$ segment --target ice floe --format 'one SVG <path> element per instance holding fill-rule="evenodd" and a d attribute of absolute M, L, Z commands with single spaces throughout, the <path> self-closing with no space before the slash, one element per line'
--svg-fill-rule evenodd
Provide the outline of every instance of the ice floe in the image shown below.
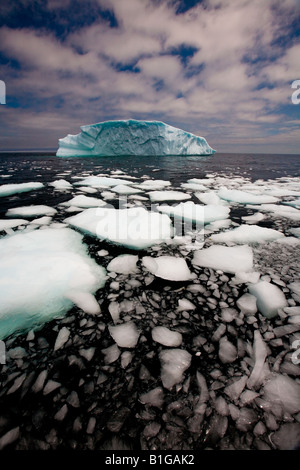
<path fill-rule="evenodd" d="M 216 234 L 211 235 L 211 240 L 216 243 L 236 243 L 240 244 L 251 243 L 249 244 L 258 243 L 264 243 L 273 241 L 280 238 L 284 238 L 284 234 L 276 230 L 268 228 L 255 225 L 248 226 L 245 224 L 231 230 Z"/>
<path fill-rule="evenodd" d="M 190 366 L 191 360 L 192 355 L 185 350 L 181 349 L 167 349 L 169 350 L 164 350 L 159 354 L 159 358 L 161 362 L 161 378 L 164 388 L 170 389 L 176 384 L 180 383 L 182 381 L 184 372 Z"/>
<path fill-rule="evenodd" d="M 278 202 L 279 199 L 273 196 L 261 195 L 240 190 L 234 189 L 221 188 L 217 193 L 220 198 L 230 202 L 233 202 L 243 204 L 262 204 L 273 203 Z"/>
<path fill-rule="evenodd" d="M 281 289 L 277 286 L 268 282 L 264 281 L 259 281 L 258 283 L 249 285 L 249 292 L 256 297 L 257 301 L 257 306 L 259 310 L 264 316 L 268 318 L 272 318 L 278 314 L 278 309 L 285 307 L 288 305 L 284 294 Z"/>
<path fill-rule="evenodd" d="M 41 216 L 45 215 L 46 216 L 52 216 L 57 213 L 57 209 L 44 205 L 30 205 L 28 206 L 23 206 L 15 208 L 8 209 L 7 213 L 6 211 L 6 216 L 11 217 L 28 217 L 28 218 Z"/>
<path fill-rule="evenodd" d="M 138 341 L 140 334 L 136 326 L 133 322 L 127 322 L 122 324 L 114 326 L 109 326 L 109 331 L 114 340 L 119 347 L 130 348 L 134 348 Z"/>
<path fill-rule="evenodd" d="M 191 201 L 187 201 L 189 202 L 181 203 L 175 206 L 165 206 L 167 205 L 158 206 L 158 211 L 167 214 L 176 218 L 181 219 L 187 222 L 195 222 L 201 225 L 207 224 L 215 221 L 222 220 L 227 218 L 229 214 L 229 208 L 223 206 L 217 205 L 204 205 L 196 204 Z"/>
<path fill-rule="evenodd" d="M 166 256 L 156 257 L 157 258 L 146 256 L 142 258 L 142 262 L 146 269 L 150 272 L 156 276 L 166 280 L 177 281 L 187 281 L 193 279 L 195 276 L 191 272 L 188 267 L 185 259 L 177 257 L 164 255 Z"/>
<path fill-rule="evenodd" d="M 151 201 L 152 202 L 173 201 L 180 201 L 190 199 L 191 197 L 189 194 L 178 191 L 169 190 L 167 191 L 150 191 L 148 194 Z"/>
<path fill-rule="evenodd" d="M 64 315 L 74 303 L 69 300 L 69 292 L 86 293 L 92 295 L 96 290 L 104 285 L 106 277 L 105 269 L 98 265 L 88 256 L 86 246 L 82 244 L 82 236 L 68 228 L 59 230 L 45 229 L 25 234 L 21 233 L 0 239 L 0 277 L 1 300 L 0 311 L 0 337 L 4 338 L 18 330 L 27 329 L 37 326 L 52 318 Z"/>
<path fill-rule="evenodd" d="M 0 197 L 5 196 L 9 196 L 15 194 L 26 192 L 43 188 L 45 184 L 38 182 L 27 182 L 29 183 L 10 184 L 0 185 Z"/>
<path fill-rule="evenodd" d="M 58 179 L 60 180 L 56 180 L 50 183 L 49 184 L 49 185 L 54 187 L 56 189 L 54 190 L 62 191 L 69 190 L 73 188 L 72 184 L 67 181 L 63 179 Z"/>
<path fill-rule="evenodd" d="M 91 235 L 107 241 L 134 249 L 142 249 L 169 239 L 174 235 L 174 231 L 171 221 L 168 216 L 153 212 L 149 212 L 143 208 L 116 209 L 112 208 L 99 208 L 95 209 L 91 208 L 83 211 L 79 214 L 65 219 L 65 222 Z"/>
<path fill-rule="evenodd" d="M 165 346 L 173 347 L 177 347 L 181 345 L 182 341 L 182 337 L 181 333 L 174 331 L 162 326 L 158 326 L 153 328 L 151 333 L 154 341 L 159 343 Z"/>
<path fill-rule="evenodd" d="M 65 202 L 60 205 L 64 206 L 68 206 L 70 207 L 74 206 L 80 208 L 88 208 L 101 207 L 106 206 L 106 204 L 103 200 L 93 197 L 91 197 L 83 195 L 77 195 L 70 200 Z"/>
<path fill-rule="evenodd" d="M 135 255 L 125 254 L 124 255 L 120 255 L 112 260 L 107 266 L 107 270 L 122 274 L 134 274 L 138 272 L 139 270 L 137 266 L 138 258 L 139 257 Z"/>
<path fill-rule="evenodd" d="M 216 245 L 215 247 L 214 245 L 202 250 L 195 251 L 192 263 L 197 266 L 208 267 L 230 273 L 234 273 L 252 271 L 253 267 L 253 253 L 251 248 L 247 245 L 228 247 Z"/>

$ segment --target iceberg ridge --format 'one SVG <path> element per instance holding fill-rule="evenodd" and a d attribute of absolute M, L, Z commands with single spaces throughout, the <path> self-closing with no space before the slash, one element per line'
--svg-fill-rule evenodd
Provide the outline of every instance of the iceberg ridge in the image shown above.
<path fill-rule="evenodd" d="M 204 138 L 171 126 L 159 121 L 120 120 L 102 122 L 90 125 L 81 126 L 81 132 L 76 135 L 67 135 L 66 137 L 59 139 L 59 146 L 56 155 L 61 157 L 76 156 L 102 156 L 159 155 L 210 155 L 216 152 L 208 144 Z"/>

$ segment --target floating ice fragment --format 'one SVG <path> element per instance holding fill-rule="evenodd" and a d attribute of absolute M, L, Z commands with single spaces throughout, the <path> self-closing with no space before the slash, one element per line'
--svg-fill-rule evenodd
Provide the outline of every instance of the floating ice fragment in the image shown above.
<path fill-rule="evenodd" d="M 259 195 L 240 190 L 232 189 L 223 188 L 218 191 L 218 196 L 222 199 L 226 200 L 230 202 L 234 202 L 242 204 L 265 204 L 278 202 L 278 198 L 272 196 L 264 195 Z"/>
<path fill-rule="evenodd" d="M 265 218 L 265 215 L 259 212 L 256 212 L 255 214 L 248 216 L 244 216 L 243 215 L 242 220 L 249 224 L 256 224 L 262 220 L 266 219 Z"/>
<path fill-rule="evenodd" d="M 265 343 L 259 331 L 260 330 L 254 330 L 254 342 L 253 346 L 255 363 L 250 376 L 247 383 L 248 387 L 256 389 L 261 385 L 270 373 L 267 364 L 265 364 L 265 360 L 267 356 L 267 348 Z"/>
<path fill-rule="evenodd" d="M 21 225 L 24 225 L 28 224 L 28 221 L 24 219 L 16 219 L 12 220 L 2 219 L 0 221 L 0 231 L 3 231 L 12 228 L 17 227 Z"/>
<path fill-rule="evenodd" d="M 204 205 L 195 204 L 191 201 L 185 203 L 181 203 L 176 206 L 158 206 L 158 210 L 163 213 L 170 215 L 188 222 L 196 222 L 202 225 L 210 223 L 214 221 L 226 219 L 229 214 L 229 208 L 223 206 L 217 205 Z"/>
<path fill-rule="evenodd" d="M 98 156 L 159 155 L 210 155 L 216 152 L 208 144 L 204 138 L 179 129 L 158 121 L 141 121 L 140 120 L 119 120 L 102 122 L 90 125 L 81 126 L 81 132 L 76 135 L 69 135 L 59 140 L 59 147 L 56 155 L 61 157 L 72 156 Z"/>
<path fill-rule="evenodd" d="M 116 186 L 120 184 L 124 185 L 127 184 L 132 184 L 132 181 L 118 178 L 114 178 L 102 176 L 89 176 L 75 184 L 82 186 L 90 186 L 94 188 L 104 188 Z"/>
<path fill-rule="evenodd" d="M 256 297 L 257 301 L 257 306 L 259 310 L 265 317 L 270 318 L 275 317 L 278 313 L 278 309 L 286 307 L 288 304 L 284 294 L 279 288 L 273 284 L 269 283 L 265 281 L 259 281 L 258 283 L 249 285 L 249 292 Z"/>
<path fill-rule="evenodd" d="M 251 271 L 253 267 L 253 253 L 251 248 L 247 245 L 234 247 L 216 246 L 211 246 L 208 248 L 194 252 L 194 257 L 192 263 L 197 266 L 207 267 L 214 269 L 219 269 L 225 272 L 234 273 Z"/>
<path fill-rule="evenodd" d="M 178 303 L 177 312 L 193 310 L 197 309 L 196 308 L 196 307 L 192 302 L 185 298 L 181 298 L 183 299 L 179 299 Z"/>
<path fill-rule="evenodd" d="M 181 333 L 175 331 L 171 331 L 171 330 L 165 327 L 159 326 L 152 328 L 152 336 L 153 340 L 165 346 L 173 347 L 177 347 L 181 345 L 182 341 L 182 337 Z"/>
<path fill-rule="evenodd" d="M 96 198 L 83 195 L 79 195 L 77 196 L 76 196 L 70 200 L 63 203 L 60 205 L 67 206 L 73 206 L 81 208 L 87 208 L 102 207 L 106 205 L 106 204 L 103 200 Z"/>
<path fill-rule="evenodd" d="M 0 339 L 19 331 L 31 329 L 53 318 L 64 315 L 73 305 L 68 296 L 71 289 L 79 295 L 91 295 L 98 289 L 104 285 L 106 278 L 106 270 L 99 266 L 87 255 L 87 246 L 82 244 L 82 236 L 67 227 L 57 230 L 47 228 L 27 233 L 21 233 L 0 239 L 0 294 L 1 298 L 0 311 Z"/>
<path fill-rule="evenodd" d="M 112 191 L 121 195 L 130 195 L 137 194 L 143 192 L 139 189 L 130 187 L 130 186 L 122 184 L 120 184 L 111 188 Z"/>
<path fill-rule="evenodd" d="M 139 397 L 139 399 L 141 403 L 150 405 L 161 409 L 164 403 L 164 393 L 162 388 L 160 387 L 156 387 L 148 392 L 143 394 Z"/>
<path fill-rule="evenodd" d="M 168 350 L 164 350 L 159 354 L 159 358 L 161 362 L 161 378 L 164 388 L 170 389 L 176 384 L 180 383 L 182 380 L 184 371 L 190 366 L 191 360 L 191 356 L 186 350 L 178 349 L 170 349 Z"/>
<path fill-rule="evenodd" d="M 138 272 L 139 270 L 137 266 L 138 258 L 139 257 L 135 255 L 123 254 L 125 255 L 120 255 L 115 258 L 108 264 L 107 269 L 107 270 L 115 272 L 119 274 L 134 274 Z"/>
<path fill-rule="evenodd" d="M 0 185 L 0 197 L 5 196 L 9 196 L 14 194 L 26 192 L 34 190 L 43 188 L 45 184 L 38 182 L 28 182 L 30 183 L 10 184 Z"/>
<path fill-rule="evenodd" d="M 225 364 L 234 362 L 237 358 L 237 350 L 235 346 L 230 342 L 226 336 L 220 339 L 219 346 L 219 352 L 218 352 L 221 362 Z"/>
<path fill-rule="evenodd" d="M 109 331 L 111 335 L 116 342 L 118 346 L 126 348 L 134 348 L 138 341 L 140 334 L 136 326 L 133 322 L 128 322 L 115 326 L 109 326 Z"/>
<path fill-rule="evenodd" d="M 229 242 L 241 244 L 248 243 L 257 243 L 270 242 L 275 240 L 279 238 L 284 238 L 284 234 L 276 230 L 268 228 L 255 225 L 242 225 L 229 231 L 224 232 L 217 234 L 211 235 L 212 241 L 216 243 L 225 243 Z"/>
<path fill-rule="evenodd" d="M 45 205 L 31 205 L 29 206 L 25 206 L 14 208 L 9 209 L 6 214 L 9 217 L 28 217 L 28 218 L 41 216 L 45 215 L 50 216 L 52 216 L 56 214 L 56 209 Z"/>
<path fill-rule="evenodd" d="M 50 182 L 50 186 L 52 186 L 57 190 L 63 190 L 61 191 L 72 189 L 72 184 L 67 181 L 63 179 L 58 179 L 60 180 L 56 180 L 51 183 Z"/>
<path fill-rule="evenodd" d="M 166 191 L 150 191 L 148 194 L 151 201 L 152 202 L 172 201 L 185 200 L 189 199 L 192 197 L 190 195 L 179 191 L 173 191 L 170 190 Z"/>
<path fill-rule="evenodd" d="M 55 351 L 61 348 L 68 340 L 70 335 L 70 331 L 68 328 L 64 327 L 62 327 L 57 336 L 54 347 L 54 351 Z"/>
<path fill-rule="evenodd" d="M 93 295 L 91 293 L 87 292 L 82 292 L 74 290 L 69 290 L 71 291 L 66 292 L 65 297 L 68 299 L 76 305 L 82 310 L 86 313 L 92 315 L 96 315 L 100 313 L 101 311 L 100 307 L 97 301 Z"/>
<path fill-rule="evenodd" d="M 81 213 L 65 219 L 65 222 L 91 235 L 103 240 L 130 248 L 135 249 L 143 249 L 169 239 L 173 236 L 174 232 L 170 218 L 168 216 L 159 214 L 154 212 L 148 212 L 145 208 L 137 207 L 139 208 L 121 209 L 105 208 L 89 209 L 85 210 Z"/>
<path fill-rule="evenodd" d="M 163 256 L 155 258 L 148 256 L 142 257 L 142 262 L 146 269 L 156 276 L 167 280 L 176 281 L 187 281 L 192 279 L 195 277 L 190 271 L 185 260 L 182 258 L 175 257 L 165 255 L 167 256 Z"/>
<path fill-rule="evenodd" d="M 269 381 L 265 384 L 264 389 L 264 394 L 263 398 L 268 401 L 273 405 L 280 405 L 284 411 L 291 414 L 298 413 L 300 410 L 300 384 L 291 378 L 287 376 L 278 374 L 273 374 Z"/>
<path fill-rule="evenodd" d="M 237 305 L 243 314 L 248 315 L 254 315 L 257 311 L 257 300 L 255 296 L 248 293 L 244 293 L 237 301 Z"/>

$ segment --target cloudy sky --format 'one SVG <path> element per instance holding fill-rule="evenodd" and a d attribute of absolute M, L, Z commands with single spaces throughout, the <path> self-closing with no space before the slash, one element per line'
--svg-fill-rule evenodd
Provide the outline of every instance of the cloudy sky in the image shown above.
<path fill-rule="evenodd" d="M 13 149 L 56 149 L 58 138 L 80 132 L 79 126 L 112 119 L 136 119 L 159 120 L 205 137 L 211 146 L 221 152 L 300 153 L 300 105 L 292 104 L 292 82 L 300 78 L 300 0 L 29 0 L 3 0 L 0 4 L 0 79 L 6 83 L 6 104 L 0 104 L 0 150 Z"/>

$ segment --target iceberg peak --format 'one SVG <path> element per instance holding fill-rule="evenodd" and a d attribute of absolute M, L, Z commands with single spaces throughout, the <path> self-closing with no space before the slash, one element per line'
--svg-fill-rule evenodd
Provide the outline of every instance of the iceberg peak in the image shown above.
<path fill-rule="evenodd" d="M 81 126 L 81 132 L 76 135 L 67 135 L 66 137 L 59 139 L 59 146 L 56 155 L 61 157 L 76 156 L 114 156 L 147 155 L 152 156 L 167 155 L 182 156 L 193 155 L 210 155 L 216 152 L 208 144 L 204 138 L 171 126 L 159 121 L 147 121 L 128 119 L 130 120 L 119 120 L 107 121 L 94 124 Z"/>

